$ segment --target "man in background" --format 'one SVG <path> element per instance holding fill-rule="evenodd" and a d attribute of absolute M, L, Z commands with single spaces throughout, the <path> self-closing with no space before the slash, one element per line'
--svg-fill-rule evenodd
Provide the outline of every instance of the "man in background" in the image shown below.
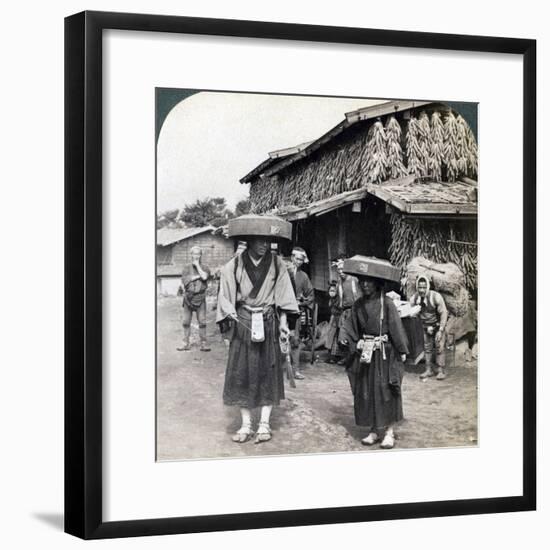
<path fill-rule="evenodd" d="M 302 269 L 303 264 L 308 262 L 308 258 L 304 249 L 297 246 L 292 249 L 291 263 L 288 269 L 291 281 L 300 311 L 300 314 L 296 320 L 294 329 L 291 335 L 292 363 L 294 374 L 294 378 L 299 380 L 304 379 L 304 375 L 299 371 L 300 355 L 303 345 L 301 337 L 301 332 L 303 327 L 304 321 L 311 317 L 314 304 L 314 289 L 308 276 Z"/>
<path fill-rule="evenodd" d="M 351 307 L 358 299 L 362 297 L 362 292 L 359 287 L 358 278 L 343 271 L 344 265 L 344 258 L 336 260 L 335 264 L 338 274 L 338 280 L 336 288 L 337 305 L 341 313 L 338 322 L 339 331 L 344 326 L 351 313 Z M 346 357 L 344 357 L 337 362 L 338 365 L 344 365 L 346 362 Z"/>
<path fill-rule="evenodd" d="M 448 316 L 446 305 L 441 294 L 434 290 L 430 290 L 430 283 L 427 277 L 423 276 L 419 276 L 416 281 L 416 291 L 410 299 L 411 306 L 420 306 L 420 311 L 418 314 L 423 326 L 424 336 L 425 370 L 420 376 L 421 380 L 435 375 L 433 364 L 434 354 L 437 372 L 436 379 L 443 380 L 446 378 L 445 367 L 445 328 Z"/>
<path fill-rule="evenodd" d="M 196 245 L 191 248 L 191 263 L 184 267 L 181 278 L 181 283 L 183 290 L 183 313 L 182 317 L 183 333 L 183 344 L 176 349 L 179 351 L 187 351 L 191 349 L 190 343 L 191 321 L 194 312 L 199 326 L 200 351 L 210 351 L 206 337 L 206 292 L 210 275 L 210 269 L 201 263 L 202 253 L 202 249 Z"/>

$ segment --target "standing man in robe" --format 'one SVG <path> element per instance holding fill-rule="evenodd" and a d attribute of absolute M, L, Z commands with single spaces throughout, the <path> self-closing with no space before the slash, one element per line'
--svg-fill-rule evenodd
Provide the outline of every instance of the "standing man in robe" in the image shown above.
<path fill-rule="evenodd" d="M 270 243 L 277 239 L 291 239 L 292 226 L 289 222 L 274 216 L 245 215 L 229 221 L 228 233 L 230 237 L 246 240 L 249 248 L 231 260 L 222 268 L 216 320 L 225 338 L 230 340 L 223 395 L 224 405 L 240 407 L 241 426 L 231 439 L 238 443 L 245 443 L 255 434 L 255 443 L 269 441 L 272 436 L 270 424 L 271 409 L 284 399 L 283 360 L 278 339 L 289 339 L 287 315 L 298 315 L 299 310 L 286 265 L 282 259 L 270 251 Z M 256 431 L 252 425 L 252 410 L 260 407 L 260 420 Z"/>
<path fill-rule="evenodd" d="M 303 264 L 308 262 L 307 254 L 303 248 L 295 246 L 292 251 L 291 259 L 291 263 L 288 269 L 298 305 L 300 310 L 300 314 L 296 320 L 294 328 L 291 335 L 292 361 L 292 366 L 294 374 L 294 378 L 300 380 L 304 379 L 304 375 L 299 371 L 300 359 L 300 355 L 303 345 L 301 340 L 302 320 L 302 316 L 306 317 L 311 316 L 314 304 L 314 289 L 308 276 L 302 269 Z"/>
<path fill-rule="evenodd" d="M 191 255 L 191 263 L 184 267 L 181 278 L 181 285 L 183 289 L 183 301 L 182 305 L 183 309 L 182 321 L 183 329 L 183 344 L 177 347 L 177 351 L 188 351 L 191 349 L 190 344 L 191 320 L 194 312 L 199 326 L 200 351 L 210 351 L 206 337 L 206 292 L 210 275 L 210 271 L 208 267 L 202 264 L 201 260 L 202 256 L 202 249 L 198 246 L 193 246 L 190 251 Z"/>
<path fill-rule="evenodd" d="M 384 294 L 384 280 L 399 281 L 400 272 L 387 261 L 363 256 L 355 256 L 345 262 L 344 270 L 349 273 L 359 275 L 363 296 L 355 302 L 340 334 L 342 343 L 348 347 L 350 354 L 347 366 L 347 371 L 354 400 L 355 424 L 368 428 L 368 435 L 360 441 L 365 445 L 373 445 L 382 438 L 381 448 L 392 449 L 395 442 L 394 425 L 403 418 L 401 387 L 408 346 L 406 334 L 394 302 Z"/>

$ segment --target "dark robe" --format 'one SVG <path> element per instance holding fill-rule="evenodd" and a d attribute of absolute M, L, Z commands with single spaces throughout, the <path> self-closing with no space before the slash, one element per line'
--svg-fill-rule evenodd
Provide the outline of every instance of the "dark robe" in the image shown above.
<path fill-rule="evenodd" d="M 310 319 L 314 304 L 314 290 L 308 275 L 300 269 L 296 269 L 292 263 L 288 269 L 289 274 L 296 298 L 300 311 L 300 316 L 289 316 L 289 328 L 295 331 L 295 335 L 291 340 L 294 349 L 299 345 L 300 336 L 303 329 L 303 320 Z"/>
<path fill-rule="evenodd" d="M 340 331 L 340 340 L 349 342 L 349 356 L 347 370 L 354 399 L 355 420 L 357 425 L 366 426 L 373 430 L 382 430 L 390 425 L 403 419 L 401 386 L 404 370 L 404 365 L 400 358 L 400 354 L 408 354 L 407 337 L 397 310 L 392 300 L 383 295 L 384 317 L 380 329 L 380 308 L 381 302 L 380 293 L 375 293 L 371 298 L 363 297 L 356 301 L 352 307 L 351 313 Z M 384 360 L 381 348 L 374 351 L 370 364 L 360 363 L 360 352 L 357 348 L 357 342 L 365 335 L 378 336 L 388 334 L 388 342 L 384 344 L 386 357 Z"/>

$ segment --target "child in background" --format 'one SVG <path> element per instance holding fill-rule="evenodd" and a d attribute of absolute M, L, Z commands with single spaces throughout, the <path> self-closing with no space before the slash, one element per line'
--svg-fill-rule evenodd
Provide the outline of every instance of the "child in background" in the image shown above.
<path fill-rule="evenodd" d="M 329 283 L 328 293 L 329 295 L 329 302 L 330 316 L 329 325 L 326 342 L 329 353 L 328 363 L 335 363 L 343 358 L 344 354 L 338 344 L 338 339 L 340 319 L 342 311 L 340 307 L 340 301 L 337 290 L 337 282 L 333 280 Z"/>

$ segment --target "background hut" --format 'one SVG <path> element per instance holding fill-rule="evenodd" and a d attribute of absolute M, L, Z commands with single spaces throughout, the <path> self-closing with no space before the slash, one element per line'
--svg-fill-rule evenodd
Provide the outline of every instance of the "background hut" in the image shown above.
<path fill-rule="evenodd" d="M 191 262 L 191 256 L 190 251 L 193 246 L 200 246 L 203 251 L 202 261 L 214 272 L 230 260 L 234 253 L 234 245 L 212 226 L 172 229 L 164 228 L 157 230 L 157 244 L 156 248 L 157 262 L 157 294 L 162 295 L 176 295 L 180 284 L 180 279 L 183 267 Z"/>
<path fill-rule="evenodd" d="M 448 105 L 434 102 L 391 101 L 346 114 L 342 122 L 315 141 L 271 153 L 269 158 L 241 179 L 241 183 L 249 183 L 252 212 L 275 212 L 294 223 L 293 242 L 306 248 L 310 256 L 310 274 L 315 290 L 325 291 L 330 279 L 337 275 L 330 269 L 330 261 L 342 255 L 365 254 L 389 259 L 403 269 L 413 257 L 420 255 L 438 263 L 453 262 L 460 266 L 466 277 L 468 288 L 474 295 L 477 290 L 477 175 L 478 158 L 476 138 L 471 126 L 477 127 L 477 104 L 463 104 L 469 112 L 470 124 Z"/>

